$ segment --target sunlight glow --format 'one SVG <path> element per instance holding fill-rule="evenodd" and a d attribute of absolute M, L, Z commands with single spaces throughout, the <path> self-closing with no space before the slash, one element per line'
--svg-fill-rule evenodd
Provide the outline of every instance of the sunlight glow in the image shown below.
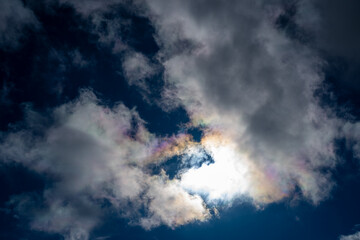
<path fill-rule="evenodd" d="M 206 199 L 209 201 L 224 200 L 230 200 L 236 196 L 245 192 L 249 186 L 246 176 L 248 169 L 244 157 L 236 151 L 235 145 L 225 141 L 217 136 L 211 136 L 202 140 L 202 146 L 212 157 L 215 162 L 209 165 L 204 164 L 199 168 L 192 168 L 188 170 L 181 175 L 181 185 L 188 191 L 206 195 Z"/>

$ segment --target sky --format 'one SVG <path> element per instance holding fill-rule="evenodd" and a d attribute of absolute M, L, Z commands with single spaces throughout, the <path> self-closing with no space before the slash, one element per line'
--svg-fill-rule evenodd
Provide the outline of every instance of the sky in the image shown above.
<path fill-rule="evenodd" d="M 36 240 L 195 239 L 289 239 L 360 240 L 360 51 L 360 2 L 356 0 L 340 1 L 330 0 L 33 0 L 0 0 L 0 239 Z"/>

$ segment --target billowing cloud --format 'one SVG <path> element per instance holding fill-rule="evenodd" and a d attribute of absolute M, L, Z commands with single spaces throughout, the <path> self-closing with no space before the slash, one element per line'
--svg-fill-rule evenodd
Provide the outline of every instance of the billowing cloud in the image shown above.
<path fill-rule="evenodd" d="M 317 204 L 328 197 L 335 183 L 330 172 L 340 163 L 336 151 L 336 140 L 342 138 L 349 142 L 359 157 L 359 124 L 337 117 L 332 109 L 322 106 L 317 91 L 322 88 L 324 79 L 322 68 L 324 61 L 314 49 L 290 37 L 275 22 L 284 11 L 282 1 L 218 1 L 164 0 L 136 1 L 132 7 L 141 5 L 141 9 L 131 9 L 151 20 L 159 50 L 152 58 L 134 50 L 123 41 L 122 35 L 129 23 L 110 10 L 123 1 L 89 1 L 61 0 L 61 4 L 71 4 L 89 23 L 89 31 L 97 36 L 97 44 L 109 46 L 115 56 L 120 57 L 125 80 L 151 96 L 152 90 L 148 80 L 163 70 L 164 85 L 161 89 L 162 99 L 151 99 L 168 112 L 180 106 L 186 110 L 190 120 L 181 133 L 160 137 L 148 131 L 144 121 L 135 109 L 129 109 L 122 103 L 107 108 L 90 90 L 83 90 L 79 98 L 41 114 L 26 108 L 25 129 L 17 129 L 1 135 L 0 156 L 4 163 L 21 165 L 45 177 L 48 183 L 41 193 L 26 193 L 12 197 L 9 202 L 20 216 L 28 218 L 32 229 L 61 234 L 67 239 L 88 239 L 91 231 L 101 220 L 109 209 L 133 224 L 148 230 L 161 225 L 172 228 L 195 221 L 206 221 L 220 204 L 230 205 L 235 199 L 247 199 L 259 207 L 296 196 Z M 179 165 L 173 178 L 164 170 L 154 171 L 154 166 L 160 167 L 173 157 L 179 157 Z M 82 67 L 88 65 L 78 49 L 65 56 L 68 63 Z M 201 140 L 196 143 L 185 129 L 198 128 L 202 130 Z M 56 51 L 52 54 L 61 63 L 64 57 Z M 307 27 L 306 18 L 300 18 L 297 23 Z M 313 8 L 309 5 L 302 5 L 300 9 Z M 209 206 L 216 206 L 212 211 Z"/>
<path fill-rule="evenodd" d="M 150 17 L 157 31 L 157 38 L 162 48 L 159 54 L 165 67 L 165 79 L 167 87 L 164 93 L 164 105 L 166 109 L 181 105 L 187 110 L 195 126 L 201 126 L 207 129 L 204 135 L 204 139 L 219 131 L 222 139 L 228 142 L 221 149 L 230 144 L 231 150 L 215 150 L 225 151 L 228 157 L 224 160 L 215 158 L 214 166 L 205 166 L 184 173 L 184 184 L 195 191 L 207 189 L 210 198 L 220 195 L 231 196 L 235 193 L 248 195 L 258 202 L 270 202 L 279 200 L 292 194 L 298 186 L 304 196 L 315 204 L 328 196 L 333 184 L 328 170 L 336 166 L 335 139 L 344 137 L 345 133 L 342 129 L 346 121 L 338 118 L 331 110 L 321 107 L 319 98 L 314 92 L 322 87 L 323 75 L 321 71 L 322 61 L 314 50 L 291 39 L 276 26 L 276 20 L 283 10 L 283 6 L 277 1 L 268 2 L 256 1 L 231 1 L 224 4 L 217 1 L 204 2 L 184 1 L 148 1 Z M 201 186 L 200 176 L 207 178 L 211 174 L 225 183 L 233 182 L 231 190 L 218 192 L 213 185 Z M 220 174 L 214 169 L 216 164 L 232 175 Z M 188 179 L 200 181 L 194 184 L 187 183 Z"/>
<path fill-rule="evenodd" d="M 102 207 L 106 202 L 122 216 L 127 217 L 132 224 L 140 225 L 147 229 L 163 224 L 173 227 L 197 220 L 202 221 L 206 220 L 210 215 L 208 210 L 200 196 L 188 193 L 180 185 L 177 179 L 169 180 L 164 171 L 159 175 L 151 175 L 147 165 L 161 158 L 163 150 L 160 146 L 162 142 L 166 142 L 170 145 L 177 145 L 175 140 L 159 139 L 147 131 L 143 122 L 135 111 L 131 110 L 120 104 L 111 109 L 103 106 L 91 91 L 83 91 L 79 99 L 56 108 L 51 115 L 55 122 L 49 129 L 41 124 L 44 117 L 29 109 L 27 113 L 27 124 L 30 130 L 15 131 L 4 138 L 0 148 L 0 154 L 6 163 L 18 163 L 38 173 L 47 177 L 50 184 L 40 196 L 32 193 L 12 197 L 11 203 L 21 216 L 31 217 L 30 225 L 32 229 L 61 234 L 68 239 L 88 239 L 89 231 L 98 223 L 102 216 Z M 166 148 L 168 156 L 175 146 Z M 146 209 L 146 215 L 140 214 L 141 209 Z"/>
<path fill-rule="evenodd" d="M 162 224 L 169 226 L 174 227 L 188 223 L 196 219 L 203 221 L 210 217 L 210 212 L 206 208 L 202 198 L 198 195 L 191 195 L 181 187 L 178 180 L 174 180 L 171 182 L 165 177 L 159 177 L 157 176 L 155 181 L 152 182 L 153 184 L 149 186 L 149 190 L 148 195 L 152 200 L 149 205 L 150 216 L 141 219 L 141 224 L 146 230 Z"/>

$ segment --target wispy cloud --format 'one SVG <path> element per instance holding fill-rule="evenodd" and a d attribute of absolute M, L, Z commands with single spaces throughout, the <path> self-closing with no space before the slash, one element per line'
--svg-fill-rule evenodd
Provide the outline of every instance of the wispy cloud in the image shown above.
<path fill-rule="evenodd" d="M 22 1 L 18 0 L 11 1 L 0 1 L 0 8 L 2 9 L 0 12 L 0 47 L 4 50 L 13 50 L 17 48 L 21 45 L 20 38 L 26 38 L 26 29 L 38 29 L 40 26 L 40 24 L 32 10 L 26 7 Z"/>
<path fill-rule="evenodd" d="M 136 52 L 130 52 L 126 54 L 122 63 L 122 68 L 126 78 L 126 80 L 130 86 L 136 86 L 148 102 L 151 103 L 152 101 L 149 96 L 152 91 L 149 79 L 153 77 L 157 73 L 159 72 L 158 67 L 150 61 L 147 57 L 140 53 Z"/>

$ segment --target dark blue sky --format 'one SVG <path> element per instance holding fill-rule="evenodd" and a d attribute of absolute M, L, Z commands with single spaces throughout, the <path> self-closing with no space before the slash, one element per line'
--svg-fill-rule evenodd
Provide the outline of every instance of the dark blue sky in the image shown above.
<path fill-rule="evenodd" d="M 359 147 L 360 91 L 359 84 L 360 48 L 356 41 L 360 39 L 360 4 L 356 1 L 339 2 L 335 1 L 272 1 L 254 6 L 246 1 L 239 3 L 216 1 L 190 3 L 158 1 L 153 6 L 146 1 L 66 1 L 0 0 L 0 145 L 0 180 L 2 188 L 0 195 L 0 239 L 25 239 L 255 239 L 339 239 L 343 235 L 350 235 L 360 231 L 360 196 Z M 137 114 L 132 115 L 129 128 L 125 134 L 134 144 L 147 142 L 138 136 L 143 126 L 158 139 L 167 143 L 174 140 L 162 140 L 183 134 L 192 136 L 194 145 L 213 130 L 222 131 L 228 124 L 207 122 L 206 112 L 202 124 L 195 124 L 196 111 L 213 107 L 225 120 L 231 111 L 244 117 L 250 144 L 256 145 L 254 152 L 264 151 L 264 155 L 254 154 L 254 163 L 266 170 L 267 160 L 271 166 L 276 160 L 260 158 L 276 149 L 290 155 L 300 153 L 306 163 L 306 177 L 314 175 L 315 183 L 308 188 L 291 168 L 298 164 L 279 163 L 290 167 L 290 171 L 279 177 L 279 183 L 284 181 L 290 192 L 280 199 L 262 202 L 250 191 L 225 203 L 205 201 L 209 209 L 214 205 L 219 211 L 219 215 L 214 214 L 203 223 L 195 218 L 180 224 L 169 224 L 163 219 L 149 230 L 137 221 L 144 216 L 157 214 L 147 206 L 153 200 L 147 194 L 150 183 L 137 198 L 148 201 L 133 213 L 137 202 L 129 198 L 119 207 L 114 207 L 109 197 L 102 198 L 87 190 L 79 191 L 86 197 L 86 202 L 65 194 L 65 190 L 52 190 L 63 183 L 71 164 L 62 167 L 62 158 L 72 158 L 72 150 L 50 162 L 49 170 L 38 167 L 36 156 L 30 161 L 25 153 L 32 154 L 31 150 L 50 151 L 44 158 L 58 154 L 56 144 L 50 148 L 42 147 L 51 141 L 51 131 L 66 126 L 53 111 L 61 106 L 77 102 L 81 91 L 89 91 L 95 94 L 98 106 L 112 110 L 120 103 Z M 287 144 L 278 126 L 289 127 L 284 117 L 298 120 L 305 101 L 277 79 L 284 76 L 297 87 L 296 76 L 308 73 L 306 68 L 298 71 L 292 68 L 283 73 L 282 68 L 268 63 L 263 69 L 258 57 L 264 55 L 261 41 L 255 48 L 244 39 L 263 34 L 264 28 L 253 34 L 259 25 L 257 16 L 262 14 L 273 32 L 267 40 L 271 43 L 280 38 L 286 39 L 273 45 L 287 44 L 283 50 L 286 61 L 301 65 L 304 61 L 296 58 L 320 59 L 315 71 L 322 80 L 316 83 L 311 95 L 318 100 L 315 104 L 332 116 L 314 123 L 316 129 L 321 129 L 323 125 L 331 125 L 331 130 L 350 127 L 328 135 L 335 154 L 330 162 L 321 149 L 315 149 L 314 155 L 306 155 L 309 149 L 300 144 L 295 150 Z M 61 206 L 70 206 L 76 213 L 65 219 L 81 226 L 87 217 L 87 201 L 101 211 L 95 224 L 87 228 L 88 234 L 72 235 L 72 226 L 56 227 L 58 219 L 45 214 L 57 197 L 63 201 Z M 159 175 L 160 169 L 164 169 L 171 179 L 183 176 L 183 171 L 190 167 L 181 160 L 184 153 L 180 152 L 143 170 L 147 174 Z M 236 110 L 248 107 L 238 95 L 259 95 L 263 92 L 276 95 L 285 100 L 269 100 L 256 115 L 246 115 L 249 111 Z M 239 24 L 238 29 L 229 27 L 231 47 L 222 45 L 221 29 L 225 21 L 226 27 Z M 174 68 L 182 64 L 176 60 L 185 56 L 185 65 L 194 58 L 185 75 L 178 75 Z M 198 76 L 200 83 L 194 87 L 185 80 L 186 76 Z M 126 65 L 131 56 L 140 56 L 140 66 Z M 23 142 L 28 148 L 17 155 L 6 149 L 21 147 Z M 247 11 L 232 11 L 232 4 L 234 9 L 248 7 L 253 16 L 241 18 Z M 275 115 L 268 114 L 288 105 L 291 110 Z M 197 57 L 206 52 L 207 39 L 210 47 L 217 49 L 204 57 Z M 10 136 L 25 132 L 18 142 L 11 142 Z M 315 148 L 324 146 L 322 137 L 313 141 Z M 197 168 L 215 162 L 202 159 Z M 274 48 L 273 60 L 284 56 Z M 244 62 L 236 56 L 251 54 Z M 80 110 L 69 106 L 69 115 Z M 183 25 L 169 24 L 183 18 Z M 41 218 L 51 218 L 41 225 L 37 220 Z M 309 158 L 318 154 L 322 156 L 314 162 Z M 247 80 L 234 80 L 232 73 Z M 79 144 L 68 147 L 80 149 L 85 145 Z M 32 196 L 29 206 L 24 203 L 28 196 Z M 289 180 L 283 180 L 281 176 L 291 176 Z M 315 184 L 321 190 L 311 190 Z M 129 189 L 135 188 L 129 180 Z M 333 187 L 325 191 L 326 185 Z M 232 13 L 240 16 L 234 19 Z M 328 124 L 330 118 L 335 120 Z M 281 168 L 280 172 L 289 170 Z"/>

